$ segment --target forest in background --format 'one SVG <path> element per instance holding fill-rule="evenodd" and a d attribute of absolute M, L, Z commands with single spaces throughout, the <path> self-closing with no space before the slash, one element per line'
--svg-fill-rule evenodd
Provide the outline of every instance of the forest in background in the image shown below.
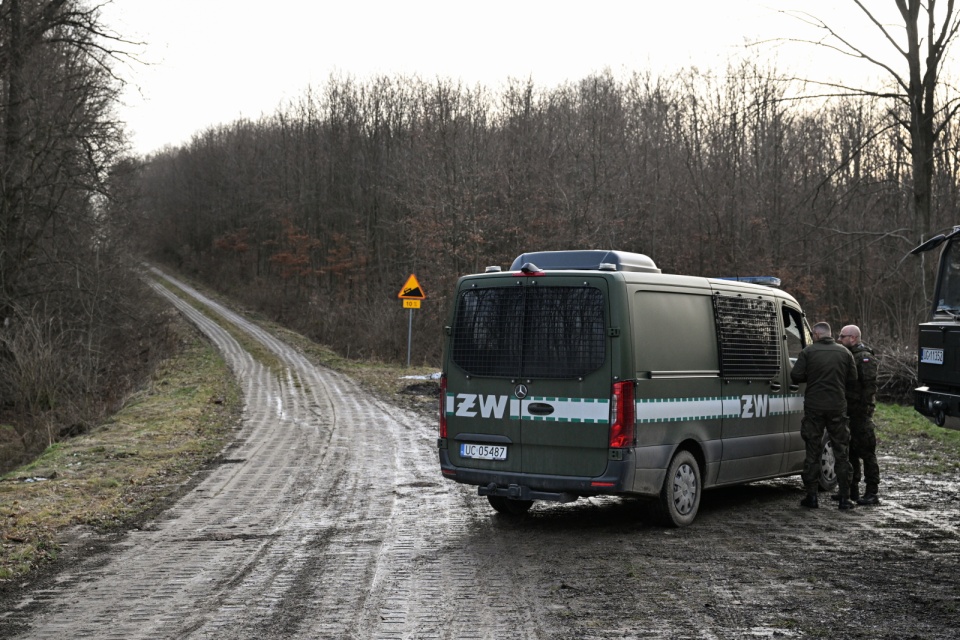
<path fill-rule="evenodd" d="M 413 272 L 429 297 L 414 317 L 413 360 L 438 366 L 444 326 L 456 278 L 494 264 L 505 268 L 523 251 L 568 249 L 617 249 L 648 254 L 664 272 L 707 276 L 774 275 L 802 302 L 810 320 L 860 324 L 866 340 L 891 355 L 889 372 L 910 378 L 918 323 L 927 313 L 930 267 L 907 253 L 932 231 L 958 223 L 958 149 L 956 127 L 948 122 L 937 141 L 930 229 L 917 219 L 912 203 L 911 160 L 895 102 L 878 98 L 796 99 L 799 88 L 772 69 L 745 63 L 718 77 L 691 69 L 669 78 L 640 73 L 620 78 L 606 71 L 554 88 L 514 79 L 497 91 L 444 79 L 381 77 L 366 81 L 337 77 L 259 121 L 243 120 L 201 131 L 186 146 L 164 149 L 137 166 L 139 239 L 144 255 L 185 272 L 345 354 L 394 361 L 405 358 L 408 322 L 396 293 Z M 897 388 L 908 389 L 912 379 L 902 379 Z"/>

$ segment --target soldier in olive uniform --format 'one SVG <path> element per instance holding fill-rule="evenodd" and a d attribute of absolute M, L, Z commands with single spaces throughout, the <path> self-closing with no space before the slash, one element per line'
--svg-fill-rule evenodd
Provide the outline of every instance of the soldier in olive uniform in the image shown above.
<path fill-rule="evenodd" d="M 855 508 L 855 503 L 849 499 L 851 472 L 848 456 L 849 434 L 845 387 L 857 380 L 856 366 L 850 351 L 834 341 L 829 323 L 819 322 L 812 327 L 814 343 L 804 348 L 799 355 L 791 373 L 793 383 L 807 383 L 804 398 L 804 415 L 801 426 L 801 434 L 807 448 L 802 477 L 808 495 L 799 504 L 804 507 L 817 508 L 820 471 L 820 456 L 824 431 L 828 433 L 832 444 L 839 487 L 839 508 L 843 510 Z"/>
<path fill-rule="evenodd" d="M 876 452 L 876 442 L 875 427 L 872 418 L 875 408 L 878 363 L 873 350 L 861 342 L 861 331 L 856 325 L 847 325 L 840 331 L 839 342 L 849 349 L 854 357 L 858 375 L 855 382 L 848 384 L 846 391 L 850 433 L 850 462 L 852 469 L 850 497 L 861 505 L 879 505 L 878 492 L 880 475 Z M 865 493 L 861 498 L 858 491 L 861 477 L 861 459 L 863 472 L 866 482 Z"/>

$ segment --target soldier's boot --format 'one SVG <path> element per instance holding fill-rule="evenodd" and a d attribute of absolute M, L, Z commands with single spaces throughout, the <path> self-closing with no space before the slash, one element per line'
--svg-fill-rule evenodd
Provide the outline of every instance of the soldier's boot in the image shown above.
<path fill-rule="evenodd" d="M 838 502 L 838 508 L 841 510 L 850 510 L 855 509 L 856 503 L 848 498 L 844 497 L 841 497 Z"/>
<path fill-rule="evenodd" d="M 800 501 L 800 506 L 815 509 L 819 507 L 818 498 L 818 494 L 815 492 L 809 492 L 807 496 Z"/>
<path fill-rule="evenodd" d="M 864 496 L 856 500 L 857 504 L 864 506 L 880 505 L 879 497 L 875 493 L 871 493 L 869 492 L 864 494 Z"/>
<path fill-rule="evenodd" d="M 857 502 L 860 498 L 859 489 L 852 489 L 850 493 L 850 500 Z M 831 494 L 831 500 L 838 501 L 841 499 L 841 495 L 838 493 L 834 493 L 836 494 Z"/>

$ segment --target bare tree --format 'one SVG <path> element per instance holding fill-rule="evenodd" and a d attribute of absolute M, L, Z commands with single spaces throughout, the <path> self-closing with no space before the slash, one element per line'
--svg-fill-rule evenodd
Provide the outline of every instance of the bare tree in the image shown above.
<path fill-rule="evenodd" d="M 851 38 L 844 35 L 844 30 L 807 13 L 796 14 L 800 19 L 821 31 L 825 35 L 817 42 L 803 41 L 832 49 L 844 55 L 871 63 L 886 72 L 897 88 L 892 92 L 876 91 L 827 82 L 817 83 L 839 90 L 842 94 L 891 98 L 898 104 L 890 113 L 897 124 L 906 131 L 912 166 L 912 191 L 915 220 L 920 224 L 913 231 L 922 238 L 931 232 L 932 210 L 931 190 L 936 152 L 934 148 L 938 138 L 960 108 L 960 100 L 954 98 L 941 105 L 937 105 L 937 92 L 943 64 L 949 47 L 960 29 L 960 15 L 955 10 L 955 0 L 946 0 L 945 4 L 936 0 L 894 0 L 902 21 L 903 35 L 894 33 L 892 27 L 879 19 L 875 2 L 869 8 L 864 0 L 852 0 L 903 60 L 904 67 L 897 67 L 868 52 Z"/>
<path fill-rule="evenodd" d="M 143 330 L 149 323 L 149 290 L 137 281 L 121 219 L 126 207 L 111 194 L 127 179 L 116 164 L 124 152 L 124 134 L 113 112 L 121 86 L 110 66 L 124 56 L 122 39 L 104 31 L 99 14 L 101 3 L 78 0 L 0 0 L 0 421 L 15 424 L 25 455 L 57 438 L 64 427 L 89 424 L 121 398 L 142 371 L 135 370 L 142 354 L 149 355 L 153 344 Z"/>

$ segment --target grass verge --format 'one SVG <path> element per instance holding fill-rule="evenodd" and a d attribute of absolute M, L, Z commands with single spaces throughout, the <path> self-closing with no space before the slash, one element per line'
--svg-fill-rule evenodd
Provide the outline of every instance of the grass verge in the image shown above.
<path fill-rule="evenodd" d="M 876 425 L 878 457 L 892 452 L 897 459 L 892 470 L 908 471 L 918 473 L 940 473 L 960 471 L 960 431 L 938 427 L 915 411 L 912 406 L 878 404 L 874 419 Z"/>
<path fill-rule="evenodd" d="M 181 344 L 179 353 L 159 365 L 147 386 L 127 400 L 122 410 L 89 433 L 50 446 L 38 459 L 0 478 L 0 581 L 18 580 L 36 567 L 58 557 L 58 536 L 75 525 L 89 525 L 101 531 L 130 527 L 158 512 L 183 491 L 199 470 L 215 459 L 239 423 L 242 398 L 236 382 L 219 354 L 195 329 L 178 319 L 177 328 Z"/>

